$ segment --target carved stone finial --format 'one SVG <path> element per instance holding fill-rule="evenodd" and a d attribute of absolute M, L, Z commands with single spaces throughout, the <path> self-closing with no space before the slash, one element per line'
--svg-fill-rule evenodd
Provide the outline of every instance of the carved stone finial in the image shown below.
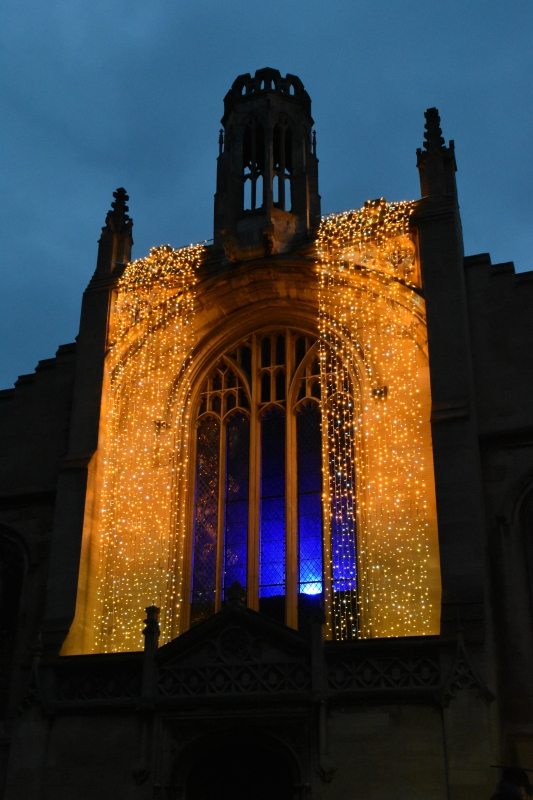
<path fill-rule="evenodd" d="M 127 213 L 129 209 L 127 203 L 129 198 L 124 188 L 118 188 L 113 194 L 114 200 L 106 216 L 106 221 L 100 235 L 96 273 L 92 278 L 107 278 L 116 271 L 117 264 L 123 270 L 123 265 L 130 261 L 133 242 L 132 233 L 133 221 Z"/>
<path fill-rule="evenodd" d="M 147 649 L 150 640 L 156 643 L 159 638 L 160 634 L 159 622 L 158 620 L 160 609 L 155 606 L 150 606 L 145 609 L 147 617 L 144 621 L 146 626 L 143 631 L 143 634 L 145 638 L 145 649 Z"/>
<path fill-rule="evenodd" d="M 424 115 L 426 120 L 425 124 L 424 143 L 424 149 L 428 152 L 437 152 L 445 150 L 445 141 L 442 135 L 439 112 L 437 108 L 429 108 Z"/>
<path fill-rule="evenodd" d="M 115 233 L 123 233 L 127 228 L 131 228 L 132 224 L 132 220 L 127 213 L 129 209 L 127 202 L 129 198 L 124 188 L 118 188 L 113 194 L 114 200 L 111 204 L 112 210 L 108 211 L 106 218 L 106 227 L 108 227 Z"/>
<path fill-rule="evenodd" d="M 440 117 L 437 108 L 428 108 L 425 114 L 424 148 L 417 148 L 417 166 L 420 175 L 421 193 L 423 198 L 431 196 L 436 197 L 457 199 L 457 189 L 455 175 L 457 168 L 456 164 L 453 139 L 446 145 L 442 134 Z"/>
<path fill-rule="evenodd" d="M 239 582 L 235 581 L 231 585 L 225 592 L 225 605 L 236 607 L 246 607 L 246 593 L 244 588 Z"/>

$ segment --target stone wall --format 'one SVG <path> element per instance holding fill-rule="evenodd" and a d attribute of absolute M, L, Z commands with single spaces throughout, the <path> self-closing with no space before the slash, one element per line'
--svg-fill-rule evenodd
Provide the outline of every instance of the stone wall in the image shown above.
<path fill-rule="evenodd" d="M 489 659 L 495 671 L 501 727 L 500 732 L 504 760 L 531 768 L 533 764 L 533 620 L 532 610 L 533 590 L 532 550 L 533 540 L 533 400 L 533 272 L 515 273 L 513 263 L 492 265 L 488 253 L 465 258 L 466 280 L 484 484 L 489 581 L 485 592 L 495 650 Z"/>

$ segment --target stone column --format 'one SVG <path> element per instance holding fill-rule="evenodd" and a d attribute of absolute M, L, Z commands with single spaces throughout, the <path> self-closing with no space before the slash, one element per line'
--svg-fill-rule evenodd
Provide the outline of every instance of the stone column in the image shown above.
<path fill-rule="evenodd" d="M 118 281 L 131 254 L 133 221 L 128 217 L 127 194 L 123 188 L 113 193 L 115 198 L 100 237 L 96 270 L 83 296 L 79 334 L 77 338 L 75 380 L 69 430 L 69 447 L 58 481 L 45 612 L 42 628 L 42 638 L 45 656 L 57 656 L 68 633 L 75 613 L 89 466 L 97 450 L 105 356 L 108 343 L 108 329 L 113 296 Z"/>

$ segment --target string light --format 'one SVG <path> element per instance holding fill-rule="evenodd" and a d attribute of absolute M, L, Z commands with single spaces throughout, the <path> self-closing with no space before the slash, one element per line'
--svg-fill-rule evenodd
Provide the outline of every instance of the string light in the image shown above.
<path fill-rule="evenodd" d="M 326 550 L 333 587 L 329 586 L 327 599 L 329 635 L 338 639 L 434 634 L 439 632 L 440 582 L 429 411 L 430 401 L 424 302 L 418 291 L 419 277 L 415 246 L 409 234 L 409 218 L 416 205 L 412 202 L 388 204 L 384 199 L 366 202 L 362 209 L 324 217 L 318 236 L 320 284 L 319 312 L 321 377 L 323 404 L 323 462 L 325 470 L 325 516 L 329 526 L 329 546 Z M 357 566 L 352 543 L 357 529 Z M 356 566 L 358 587 L 353 590 Z"/>
<path fill-rule="evenodd" d="M 367 202 L 363 209 L 324 217 L 318 235 L 320 285 L 319 306 L 321 384 L 323 409 L 323 461 L 325 473 L 326 566 L 334 580 L 326 583 L 329 634 L 336 639 L 415 635 L 439 633 L 440 583 L 429 412 L 430 400 L 424 303 L 420 293 L 416 249 L 408 228 L 414 203 L 389 204 L 380 200 Z M 196 271 L 205 251 L 202 244 L 176 251 L 169 247 L 154 248 L 148 257 L 129 264 L 121 278 L 111 318 L 99 445 L 94 510 L 87 514 L 94 548 L 90 557 L 87 605 L 93 639 L 83 645 L 82 651 L 107 652 L 142 649 L 141 619 L 143 608 L 154 603 L 161 608 L 162 643 L 178 636 L 186 535 L 186 500 L 192 473 L 189 456 L 191 354 L 193 349 Z"/>
<path fill-rule="evenodd" d="M 101 479 L 94 533 L 99 551 L 93 623 L 94 639 L 92 650 L 100 652 L 142 649 L 141 619 L 144 607 L 154 604 L 161 608 L 162 641 L 168 641 L 180 631 L 176 627 L 179 615 L 188 465 L 189 400 L 191 353 L 194 342 L 194 310 L 196 271 L 205 249 L 201 244 L 178 250 L 166 246 L 154 248 L 148 257 L 128 264 L 120 281 L 111 323 L 111 341 L 106 363 L 107 383 L 103 401 L 103 423 L 99 446 Z"/>

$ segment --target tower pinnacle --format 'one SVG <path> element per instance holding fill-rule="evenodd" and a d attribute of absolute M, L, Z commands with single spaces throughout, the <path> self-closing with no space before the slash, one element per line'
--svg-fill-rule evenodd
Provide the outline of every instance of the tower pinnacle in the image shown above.
<path fill-rule="evenodd" d="M 106 218 L 106 226 L 116 233 L 120 233 L 124 232 L 125 228 L 132 226 L 132 221 L 127 213 L 129 209 L 127 202 L 129 198 L 124 188 L 118 188 L 113 194 L 114 200 L 111 204 L 112 210 L 108 211 Z"/>
<path fill-rule="evenodd" d="M 427 110 L 424 114 L 425 118 L 424 149 L 428 152 L 439 152 L 445 149 L 445 141 L 442 136 L 442 132 L 440 124 L 440 116 L 437 108 L 434 107 Z"/>
<path fill-rule="evenodd" d="M 312 133 L 311 100 L 299 78 L 289 74 L 283 78 L 278 70 L 267 68 L 256 71 L 255 75 L 246 74 L 238 77 L 224 99 L 223 129 L 220 134 L 214 226 L 214 248 L 233 262 L 284 252 L 308 240 L 320 223 L 320 198 L 318 194 L 318 165 Z"/>
<path fill-rule="evenodd" d="M 112 208 L 108 211 L 99 241 L 98 255 L 96 273 L 97 277 L 105 277 L 110 275 L 115 268 L 115 264 L 129 262 L 131 257 L 131 249 L 133 244 L 132 233 L 133 222 L 127 213 L 129 209 L 127 203 L 129 197 L 124 188 L 118 188 L 113 194 L 114 200 L 111 204 Z"/>
<path fill-rule="evenodd" d="M 422 197 L 450 195 L 457 198 L 457 191 L 455 177 L 456 165 L 453 140 L 446 146 L 442 133 L 439 114 L 437 108 L 428 108 L 425 115 L 424 149 L 417 149 L 417 166 L 419 170 Z"/>

